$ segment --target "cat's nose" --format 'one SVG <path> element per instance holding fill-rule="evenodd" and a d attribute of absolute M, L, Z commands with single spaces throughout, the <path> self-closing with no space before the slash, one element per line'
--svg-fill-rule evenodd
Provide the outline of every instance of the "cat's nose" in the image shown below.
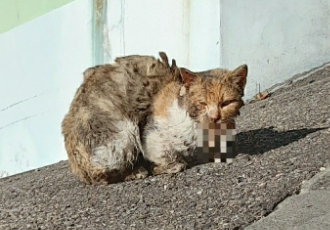
<path fill-rule="evenodd" d="M 220 120 L 220 115 L 219 111 L 213 111 L 209 113 L 209 117 L 210 121 L 215 123 Z"/>

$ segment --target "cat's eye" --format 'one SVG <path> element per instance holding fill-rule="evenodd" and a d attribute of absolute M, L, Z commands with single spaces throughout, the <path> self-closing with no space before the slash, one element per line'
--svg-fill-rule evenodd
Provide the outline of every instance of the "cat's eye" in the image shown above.
<path fill-rule="evenodd" d="M 234 100 L 227 100 L 229 101 L 225 101 L 220 104 L 221 109 L 222 108 L 229 105 L 230 104 L 236 101 Z"/>

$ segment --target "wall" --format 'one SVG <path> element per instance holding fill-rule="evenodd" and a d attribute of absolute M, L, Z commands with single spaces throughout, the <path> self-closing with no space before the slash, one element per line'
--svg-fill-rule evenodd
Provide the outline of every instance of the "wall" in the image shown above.
<path fill-rule="evenodd" d="M 266 89 L 275 84 L 283 81 L 296 74 L 330 61 L 330 55 L 328 51 L 330 47 L 330 0 L 299 0 L 294 1 L 276 0 L 261 1 L 253 0 L 246 1 L 228 0 L 189 1 L 163 0 L 156 1 L 148 0 L 125 1 L 108 0 L 107 13 L 107 21 L 104 35 L 107 42 L 103 45 L 109 57 L 106 61 L 111 61 L 117 56 L 133 54 L 140 54 L 157 55 L 158 50 L 165 50 L 170 57 L 175 57 L 179 65 L 196 71 L 219 67 L 233 69 L 244 63 L 249 65 L 249 74 L 245 94 L 245 99 L 251 98 L 256 92 L 256 83 L 260 84 L 261 90 Z"/>
<path fill-rule="evenodd" d="M 167 52 L 169 56 L 174 57 L 179 61 L 187 66 L 188 45 L 187 41 L 189 26 L 188 1 L 164 0 L 155 1 L 151 0 L 122 1 L 109 0 L 107 9 L 108 21 L 107 21 L 109 41 L 108 48 L 110 61 L 119 56 L 134 54 L 149 55 L 158 55 L 158 51 L 163 51 Z"/>
<path fill-rule="evenodd" d="M 63 118 L 73 97 L 75 91 L 82 81 L 82 73 L 92 62 L 91 35 L 91 5 L 89 0 L 77 0 L 63 6 L 0 34 L 0 148 L 0 169 L 13 174 L 50 164 L 67 158 L 64 149 L 63 139 L 60 127 Z"/>
<path fill-rule="evenodd" d="M 168 54 L 169 58 L 175 58 L 179 66 L 189 67 L 196 70 L 207 68 L 213 68 L 219 66 L 219 54 L 220 50 L 219 39 L 220 35 L 219 16 L 220 9 L 218 0 L 198 1 L 194 1 L 184 0 L 180 1 L 174 0 L 142 0 L 128 1 L 108 0 L 107 13 L 107 25 L 105 34 L 107 43 L 103 45 L 109 57 L 108 61 L 112 61 L 115 57 L 120 56 L 133 54 L 154 55 L 158 56 L 158 51 L 164 51 Z"/>
<path fill-rule="evenodd" d="M 221 66 L 232 68 L 242 63 L 247 63 L 249 67 L 249 77 L 246 91 L 246 95 L 250 97 L 255 93 L 256 83 L 260 83 L 262 89 L 266 89 L 275 84 L 283 81 L 295 74 L 305 71 L 329 61 L 330 61 L 330 0 L 299 0 L 294 1 L 278 0 L 269 0 L 265 1 L 253 0 L 246 1 L 232 0 L 221 0 Z"/>
<path fill-rule="evenodd" d="M 23 24 L 47 13 L 68 3 L 74 0 L 55 0 L 51 1 L 37 0 L 28 1 L 24 0 L 1 0 L 0 5 L 0 33 L 6 32 L 13 28 Z"/>

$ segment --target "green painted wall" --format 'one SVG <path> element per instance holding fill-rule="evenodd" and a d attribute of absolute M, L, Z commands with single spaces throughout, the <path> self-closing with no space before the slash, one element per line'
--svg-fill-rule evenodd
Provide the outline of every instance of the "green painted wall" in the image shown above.
<path fill-rule="evenodd" d="M 45 14 L 70 2 L 75 0 L 0 0 L 0 34 L 5 32 L 22 24 Z"/>

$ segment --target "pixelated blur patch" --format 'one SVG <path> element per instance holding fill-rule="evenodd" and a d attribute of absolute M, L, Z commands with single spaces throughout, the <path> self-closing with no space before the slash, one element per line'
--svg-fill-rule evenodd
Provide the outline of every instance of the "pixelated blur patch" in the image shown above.
<path fill-rule="evenodd" d="M 228 124 L 222 123 L 218 124 L 210 123 L 199 123 L 197 127 L 198 131 L 197 142 L 197 151 L 196 151 L 198 163 L 216 162 L 225 162 L 229 163 L 233 160 L 236 155 L 235 140 L 236 131 L 235 130 L 235 123 L 229 123 Z"/>

